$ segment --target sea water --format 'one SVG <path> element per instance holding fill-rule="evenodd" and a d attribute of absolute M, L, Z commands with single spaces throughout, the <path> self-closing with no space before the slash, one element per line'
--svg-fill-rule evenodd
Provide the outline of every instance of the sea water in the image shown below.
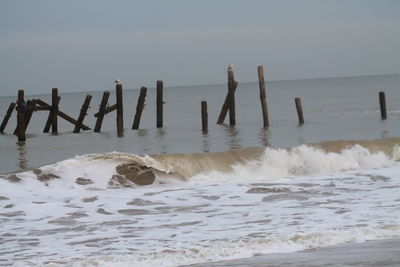
<path fill-rule="evenodd" d="M 36 112 L 28 128 L 26 144 L 20 144 L 12 134 L 15 127 L 15 115 L 0 138 L 0 265 L 33 266 L 171 266 L 248 257 L 261 254 L 290 252 L 344 243 L 400 237 L 400 154 L 399 123 L 400 75 L 375 76 L 276 82 L 267 83 L 271 127 L 262 129 L 261 111 L 256 83 L 239 84 L 236 97 L 237 125 L 233 127 L 214 124 L 226 94 L 226 85 L 217 85 L 165 88 L 165 128 L 155 128 L 155 90 L 149 89 L 140 131 L 130 130 L 139 90 L 124 90 L 125 133 L 123 138 L 116 137 L 114 112 L 106 116 L 101 133 L 84 132 L 73 135 L 73 126 L 60 120 L 59 135 L 41 134 L 48 114 L 43 111 Z M 118 167 L 134 164 L 147 168 L 156 176 L 151 185 L 139 186 L 118 172 Z M 60 87 L 61 102 L 60 109 L 77 118 L 85 93 L 63 94 Z M 93 98 L 85 123 L 93 127 L 102 92 L 92 92 Z M 208 133 L 201 133 L 200 104 L 202 100 L 208 101 L 210 125 Z M 378 91 L 386 91 L 389 120 L 380 121 Z M 306 124 L 298 126 L 294 104 L 294 97 L 302 97 Z M 15 97 L 2 97 L 0 101 L 2 116 Z M 50 102 L 50 95 L 31 96 Z"/>

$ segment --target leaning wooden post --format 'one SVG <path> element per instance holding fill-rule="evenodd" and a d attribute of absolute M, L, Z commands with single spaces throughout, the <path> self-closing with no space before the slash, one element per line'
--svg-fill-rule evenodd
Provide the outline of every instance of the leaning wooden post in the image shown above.
<path fill-rule="evenodd" d="M 24 141 L 26 140 L 25 131 L 25 107 L 24 94 L 24 90 L 20 90 L 18 91 L 17 110 L 17 129 L 18 129 L 17 133 L 18 137 L 18 141 Z"/>
<path fill-rule="evenodd" d="M 269 127 L 269 122 L 267 105 L 266 96 L 266 91 L 265 87 L 264 74 L 263 66 L 258 66 L 258 75 L 259 83 L 260 97 L 262 110 L 263 118 L 263 124 L 264 128 Z"/>
<path fill-rule="evenodd" d="M 52 123 L 52 114 L 51 105 L 49 109 L 50 110 L 47 121 L 46 122 L 45 127 L 43 131 L 43 133 L 48 133 L 50 130 Z M 60 100 L 61 97 L 58 97 L 57 101 L 57 105 L 59 104 Z M 40 101 L 42 100 L 38 99 L 39 102 L 42 102 Z"/>
<path fill-rule="evenodd" d="M 163 126 L 163 103 L 164 105 L 163 98 L 163 81 L 159 80 L 157 81 L 157 85 L 156 108 L 156 124 L 157 128 L 162 128 Z"/>
<path fill-rule="evenodd" d="M 14 109 L 16 105 L 16 103 L 10 103 L 9 107 L 8 108 L 7 112 L 0 127 L 0 133 L 4 133 L 4 130 L 9 120 Z"/>
<path fill-rule="evenodd" d="M 235 83 L 234 78 L 233 67 L 230 65 L 228 68 L 228 83 L 229 103 L 229 113 L 230 125 L 233 126 L 236 124 L 235 105 L 235 92 L 234 85 Z"/>
<path fill-rule="evenodd" d="M 52 119 L 52 132 L 53 134 L 57 134 L 58 132 L 58 119 L 57 121 L 58 115 L 59 104 L 58 95 L 58 90 L 57 88 L 53 88 L 52 91 L 52 105 L 51 109 Z"/>
<path fill-rule="evenodd" d="M 138 129 L 139 127 L 140 122 L 142 113 L 143 112 L 145 100 L 147 92 L 147 88 L 146 87 L 142 87 L 140 91 L 140 93 L 137 104 L 136 111 L 133 124 L 132 129 Z"/>
<path fill-rule="evenodd" d="M 207 107 L 207 103 L 206 101 L 202 101 L 201 104 L 201 111 L 202 125 L 202 129 L 203 133 L 209 132 L 208 131 L 208 116 Z"/>
<path fill-rule="evenodd" d="M 124 127 L 123 122 L 123 100 L 122 89 L 122 85 L 121 83 L 117 83 L 116 86 L 116 98 L 117 112 L 117 116 L 116 120 L 117 124 L 117 131 L 118 137 L 122 137 L 123 135 L 123 131 Z"/>
<path fill-rule="evenodd" d="M 295 103 L 298 116 L 299 123 L 300 125 L 304 124 L 303 109 L 302 111 L 301 99 L 297 97 L 296 99 L 295 97 Z"/>
<path fill-rule="evenodd" d="M 109 91 L 105 91 L 103 94 L 102 100 L 100 105 L 100 109 L 98 113 L 99 114 L 97 120 L 96 119 L 96 124 L 94 130 L 94 132 L 100 132 L 103 119 L 105 114 L 104 113 L 107 106 L 108 101 L 110 93 Z"/>
<path fill-rule="evenodd" d="M 82 126 L 81 126 L 85 116 L 86 116 L 92 97 L 91 95 L 86 95 L 86 97 L 82 106 L 79 117 L 78 118 L 77 122 L 74 129 L 73 133 L 79 133 Z"/>
<path fill-rule="evenodd" d="M 226 96 L 223 106 L 222 106 L 220 114 L 217 121 L 217 124 L 223 124 L 226 116 L 228 112 L 229 108 L 229 104 L 230 98 L 229 91 L 228 94 Z M 238 84 L 235 80 L 234 85 L 234 92 L 236 89 Z"/>
<path fill-rule="evenodd" d="M 380 104 L 381 118 L 382 120 L 386 120 L 387 118 L 386 100 L 385 96 L 385 92 L 381 91 L 380 93 L 379 91 L 379 100 Z"/>

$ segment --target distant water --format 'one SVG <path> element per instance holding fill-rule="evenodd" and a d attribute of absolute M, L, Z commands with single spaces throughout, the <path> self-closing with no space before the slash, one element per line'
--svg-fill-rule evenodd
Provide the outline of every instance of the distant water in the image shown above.
<path fill-rule="evenodd" d="M 20 145 L 12 134 L 15 127 L 15 113 L 0 140 L 0 266 L 71 266 L 170 266 L 246 257 L 258 254 L 296 251 L 312 247 L 323 247 L 340 243 L 400 237 L 400 175 L 400 75 L 373 76 L 272 82 L 266 82 L 271 127 L 262 129 L 261 110 L 257 83 L 239 83 L 236 95 L 237 126 L 215 124 L 227 91 L 226 85 L 214 85 L 164 88 L 164 129 L 155 128 L 155 89 L 149 89 L 139 131 L 131 130 L 139 90 L 124 90 L 124 106 L 125 130 L 123 139 L 116 136 L 115 113 L 106 115 L 101 133 L 86 132 L 72 134 L 73 126 L 59 118 L 59 135 L 42 134 L 48 112 L 40 111 L 35 113 L 28 128 L 26 145 Z M 86 93 L 64 94 L 60 87 L 60 110 L 77 118 Z M 93 92 L 92 104 L 84 123 L 93 128 L 102 92 Z M 200 104 L 202 100 L 208 101 L 209 133 L 201 133 Z M 388 120 L 380 121 L 378 91 L 387 92 Z M 294 104 L 294 97 L 301 97 L 306 124 L 299 126 Z M 10 102 L 16 98 L 4 97 L 0 99 L 0 115 L 2 119 Z M 132 173 L 154 184 L 138 187 Z M 49 94 L 26 98 L 40 98 L 51 103 Z M 110 104 L 115 102 L 114 91 L 111 87 Z"/>

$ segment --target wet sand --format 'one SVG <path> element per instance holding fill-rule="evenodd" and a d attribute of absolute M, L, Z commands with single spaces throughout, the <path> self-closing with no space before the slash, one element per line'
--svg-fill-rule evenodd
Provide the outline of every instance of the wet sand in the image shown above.
<path fill-rule="evenodd" d="M 371 241 L 363 243 L 344 244 L 332 247 L 319 249 L 312 249 L 294 253 L 282 253 L 265 255 L 242 259 L 200 264 L 190 265 L 192 267 L 219 266 L 231 266 L 235 267 L 256 266 L 322 266 L 391 266 L 400 266 L 400 239 L 387 239 L 385 240 Z"/>

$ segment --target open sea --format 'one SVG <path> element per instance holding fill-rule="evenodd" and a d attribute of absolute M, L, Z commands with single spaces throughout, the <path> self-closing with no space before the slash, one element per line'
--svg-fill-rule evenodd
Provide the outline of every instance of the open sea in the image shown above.
<path fill-rule="evenodd" d="M 13 133 L 16 126 L 16 112 L 12 116 L 4 134 L 0 136 L 0 266 L 177 266 L 243 258 L 274 253 L 286 253 L 349 243 L 400 238 L 400 75 L 371 76 L 266 82 L 270 127 L 263 129 L 258 83 L 240 83 L 236 91 L 236 127 L 215 124 L 227 92 L 227 85 L 171 87 L 164 80 L 164 128 L 156 129 L 155 84 L 149 87 L 139 130 L 131 130 L 139 91 L 124 84 L 124 137 L 117 138 L 115 111 L 105 116 L 101 133 L 86 131 L 76 134 L 72 133 L 74 126 L 59 117 L 59 135 L 42 133 L 49 111 L 35 111 L 29 126 L 25 144 L 18 143 Z M 87 93 L 65 93 L 59 87 L 60 109 L 76 119 Z M 102 91 L 90 92 L 93 97 L 85 124 L 93 129 L 102 95 Z M 204 100 L 208 102 L 209 132 L 204 134 L 201 129 L 200 103 Z M 388 110 L 388 120 L 380 120 L 378 92 L 385 91 Z M 295 97 L 301 97 L 306 124 L 299 126 L 294 101 Z M 0 97 L 0 117 L 2 121 L 10 102 L 16 101 L 16 97 Z M 30 95 L 26 87 L 26 99 L 39 98 L 51 104 L 51 95 Z M 110 105 L 115 103 L 114 84 L 109 85 Z"/>

